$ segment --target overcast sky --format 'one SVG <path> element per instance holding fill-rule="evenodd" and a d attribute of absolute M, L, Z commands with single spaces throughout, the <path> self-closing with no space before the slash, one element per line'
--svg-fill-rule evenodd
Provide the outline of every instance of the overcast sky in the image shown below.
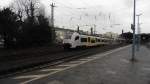
<path fill-rule="evenodd" d="M 63 27 L 65 28 L 76 29 L 77 27 L 77 25 L 79 25 L 81 29 L 86 31 L 90 30 L 90 27 L 96 25 L 96 30 L 98 33 L 111 32 L 121 33 L 122 29 L 126 32 L 131 31 L 130 25 L 131 25 L 133 17 L 133 0 L 41 0 L 41 1 L 45 7 L 46 15 L 49 16 L 50 16 L 51 11 L 50 6 L 51 3 L 54 2 L 56 7 L 55 8 L 55 26 Z M 150 23 L 150 9 L 149 11 L 150 1 L 148 0 L 137 0 L 137 14 L 142 13 L 142 16 L 140 16 L 141 30 L 142 33 L 150 33 L 150 27 L 149 29 Z M 7 6 L 14 0 L 1 0 L 0 3 L 0 7 Z"/>

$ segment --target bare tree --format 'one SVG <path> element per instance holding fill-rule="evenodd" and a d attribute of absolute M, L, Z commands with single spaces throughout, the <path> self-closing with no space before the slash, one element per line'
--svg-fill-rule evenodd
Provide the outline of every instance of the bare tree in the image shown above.
<path fill-rule="evenodd" d="M 19 31 L 22 31 L 18 33 L 18 39 L 17 37 L 19 45 L 31 45 L 35 43 L 40 43 L 38 44 L 45 42 L 43 43 L 48 42 L 52 41 L 51 40 L 51 27 L 49 27 L 49 21 L 47 17 L 45 17 L 45 13 L 44 9 L 45 9 L 44 5 L 43 5 L 38 1 L 40 0 L 15 0 L 14 4 L 13 7 L 14 5 L 14 10 L 15 10 L 18 16 L 20 21 L 22 21 L 23 24 L 19 25 Z"/>
<path fill-rule="evenodd" d="M 14 8 L 18 15 L 20 20 L 22 20 L 24 18 L 29 18 L 34 19 L 35 17 L 33 16 L 37 16 L 35 15 L 39 12 L 37 12 L 39 9 L 38 5 L 36 5 L 40 3 L 39 0 L 15 0 L 13 4 Z"/>

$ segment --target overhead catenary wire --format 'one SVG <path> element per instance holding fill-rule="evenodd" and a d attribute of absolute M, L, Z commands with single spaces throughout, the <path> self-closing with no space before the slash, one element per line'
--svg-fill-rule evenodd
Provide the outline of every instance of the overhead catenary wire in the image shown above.
<path fill-rule="evenodd" d="M 108 22 L 109 20 L 111 24 L 110 18 L 111 20 L 111 18 L 110 14 L 106 14 L 100 11 L 100 12 L 94 15 L 91 15 L 87 12 L 83 10 L 90 9 L 85 7 L 74 8 L 70 6 L 60 2 L 56 1 L 54 2 L 57 4 L 61 4 L 56 6 L 58 7 L 56 8 L 63 8 L 61 7 L 66 8 L 67 12 L 64 12 L 70 14 L 68 15 L 73 15 L 73 17 L 71 16 L 72 17 L 68 16 L 70 17 L 69 21 L 76 20 L 80 20 L 80 21 L 86 18 L 94 17 L 93 18 L 93 20 L 95 20 L 97 24 L 97 22 L 99 17 L 104 17 L 105 22 L 104 22 L 107 26 L 109 22 Z M 81 1 L 84 3 L 86 2 Z M 80 11 L 80 15 L 79 13 Z"/>

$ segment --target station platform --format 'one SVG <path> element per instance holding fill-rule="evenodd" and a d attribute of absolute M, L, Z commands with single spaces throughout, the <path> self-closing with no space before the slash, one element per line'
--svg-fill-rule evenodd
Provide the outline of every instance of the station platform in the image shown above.
<path fill-rule="evenodd" d="M 15 76 L 16 77 L 11 77 L 4 79 L 0 79 L 0 83 L 3 84 L 50 84 L 150 84 L 150 49 L 149 44 L 145 45 L 142 45 L 139 52 L 136 51 L 136 53 L 135 57 L 136 61 L 132 62 L 130 61 L 131 57 L 131 45 L 130 45 L 113 50 L 103 53 L 94 55 L 76 60 L 72 61 L 52 67 L 47 67 L 47 68 L 31 72 Z"/>

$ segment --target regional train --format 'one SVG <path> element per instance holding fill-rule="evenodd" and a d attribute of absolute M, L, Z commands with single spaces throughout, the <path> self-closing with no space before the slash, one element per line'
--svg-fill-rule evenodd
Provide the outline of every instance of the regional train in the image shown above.
<path fill-rule="evenodd" d="M 97 36 L 85 35 L 80 34 L 76 32 L 75 32 L 71 35 L 67 37 L 69 38 L 65 38 L 63 41 L 63 45 L 64 49 L 68 49 L 82 47 L 90 47 L 104 45 L 108 45 L 114 43 L 121 43 L 125 40 L 123 39 L 117 39 L 113 40 L 115 39 L 106 38 L 102 38 Z"/>

